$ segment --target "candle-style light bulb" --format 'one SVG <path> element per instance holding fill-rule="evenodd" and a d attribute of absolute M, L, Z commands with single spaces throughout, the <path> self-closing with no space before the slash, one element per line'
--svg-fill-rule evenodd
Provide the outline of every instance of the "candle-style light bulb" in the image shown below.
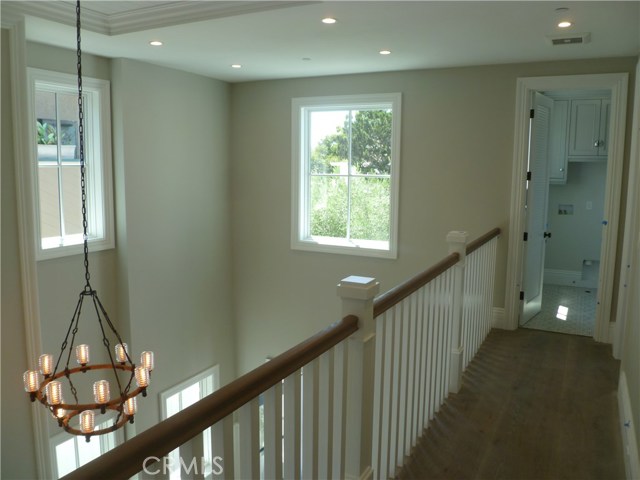
<path fill-rule="evenodd" d="M 45 377 L 50 375 L 53 371 L 53 355 L 49 354 L 42 354 L 39 358 L 39 367 L 40 371 Z"/>
<path fill-rule="evenodd" d="M 116 360 L 121 363 L 125 363 L 127 361 L 127 357 L 128 347 L 126 343 L 119 343 L 115 345 L 115 348 Z"/>
<path fill-rule="evenodd" d="M 77 363 L 83 366 L 84 366 L 89 363 L 89 345 L 83 344 L 76 346 L 76 357 Z"/>
<path fill-rule="evenodd" d="M 93 387 L 94 397 L 95 402 L 99 404 L 106 404 L 110 399 L 110 388 L 108 380 L 100 380 L 93 383 Z"/>
<path fill-rule="evenodd" d="M 40 381 L 39 372 L 34 370 L 27 370 L 23 375 L 23 379 L 25 391 L 32 393 L 37 391 L 40 385 Z"/>
<path fill-rule="evenodd" d="M 154 367 L 154 353 L 151 351 L 143 351 L 141 355 L 141 365 L 145 367 L 149 372 L 153 371 Z"/>
<path fill-rule="evenodd" d="M 58 381 L 52 381 L 46 385 L 47 401 L 49 405 L 57 405 L 62 403 L 62 384 Z"/>
<path fill-rule="evenodd" d="M 136 397 L 132 397 L 132 398 L 127 399 L 125 403 L 124 404 L 124 413 L 129 416 L 132 416 L 136 414 L 137 410 L 137 401 Z"/>
<path fill-rule="evenodd" d="M 91 410 L 86 410 L 80 413 L 80 428 L 81 432 L 85 434 L 89 434 L 93 433 L 95 426 L 95 413 Z"/>
<path fill-rule="evenodd" d="M 143 366 L 139 366 L 135 368 L 135 376 L 138 387 L 146 388 L 149 383 L 149 371 Z"/>

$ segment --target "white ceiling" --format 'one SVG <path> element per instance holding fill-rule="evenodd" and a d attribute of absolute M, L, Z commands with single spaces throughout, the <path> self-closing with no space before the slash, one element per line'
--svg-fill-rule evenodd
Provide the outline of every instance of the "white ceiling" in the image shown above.
<path fill-rule="evenodd" d="M 95 1 L 87 0 L 82 3 L 83 19 L 83 50 L 108 57 L 124 57 L 176 68 L 232 82 L 266 79 L 473 65 L 638 55 L 640 51 L 640 1 L 592 1 L 580 2 L 546 1 L 305 1 Z M 74 2 L 41 1 L 37 2 L 12 2 L 2 0 L 3 25 L 24 15 L 28 40 L 75 49 Z M 579 34 L 590 33 L 591 39 L 588 44 L 552 46 L 546 36 Z M 570 19 L 575 25 L 562 31 L 556 25 L 560 19 Z M 336 17 L 337 24 L 327 26 L 319 21 L 326 16 Z M 152 39 L 162 39 L 164 47 L 152 47 L 147 44 Z M 383 56 L 378 53 L 382 49 L 391 49 L 392 55 Z M 241 69 L 231 69 L 233 63 L 243 64 Z M 556 12 L 559 7 L 569 8 L 565 13 Z"/>

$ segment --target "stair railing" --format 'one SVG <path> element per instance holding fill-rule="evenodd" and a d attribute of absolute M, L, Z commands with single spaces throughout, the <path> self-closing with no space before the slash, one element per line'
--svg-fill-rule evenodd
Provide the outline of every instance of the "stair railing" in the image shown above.
<path fill-rule="evenodd" d="M 338 294 L 342 299 L 342 320 L 197 402 L 67 475 L 65 479 L 125 479 L 137 474 L 142 478 L 169 478 L 169 453 L 179 448 L 181 478 L 296 479 L 377 479 L 393 477 L 448 394 L 460 390 L 462 372 L 477 350 L 491 326 L 496 244 L 500 229 L 495 229 L 467 245 L 465 232 L 452 232 L 447 236 L 450 254 L 434 266 L 378 297 L 379 283 L 373 278 L 353 276 L 343 279 L 338 285 Z M 204 433 L 210 426 L 210 438 L 205 442 Z M 211 445 L 211 451 L 204 452 L 204 445 Z"/>

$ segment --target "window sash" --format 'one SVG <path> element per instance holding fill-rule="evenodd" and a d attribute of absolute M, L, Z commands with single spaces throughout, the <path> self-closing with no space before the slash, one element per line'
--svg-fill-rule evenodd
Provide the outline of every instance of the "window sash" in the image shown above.
<path fill-rule="evenodd" d="M 296 98 L 292 100 L 292 165 L 293 169 L 292 182 L 292 222 L 291 247 L 295 249 L 390 258 L 397 258 L 397 230 L 400 139 L 401 93 L 391 94 L 332 97 Z M 350 147 L 347 169 L 344 173 L 323 173 L 311 171 L 311 148 L 312 128 L 311 115 L 316 112 L 348 111 L 353 121 L 352 113 L 365 110 L 392 110 L 391 151 L 390 174 L 352 172 L 352 152 Z M 348 184 L 347 205 L 348 216 L 353 214 L 351 184 L 352 180 L 358 178 L 368 178 L 389 179 L 389 241 L 353 239 L 350 233 L 351 218 L 346 219 L 347 234 L 343 237 L 312 235 L 311 218 L 311 183 L 313 178 L 345 178 Z M 349 143 L 353 133 L 349 130 Z"/>

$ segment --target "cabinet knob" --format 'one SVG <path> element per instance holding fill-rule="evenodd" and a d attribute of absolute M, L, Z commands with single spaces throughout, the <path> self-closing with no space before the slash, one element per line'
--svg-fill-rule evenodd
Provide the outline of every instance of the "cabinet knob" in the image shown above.
<path fill-rule="evenodd" d="M 600 140 L 598 140 L 594 142 L 594 147 L 600 147 L 604 145 L 604 141 Z"/>
<path fill-rule="evenodd" d="M 564 171 L 564 168 L 560 168 L 559 171 L 562 172 Z"/>

